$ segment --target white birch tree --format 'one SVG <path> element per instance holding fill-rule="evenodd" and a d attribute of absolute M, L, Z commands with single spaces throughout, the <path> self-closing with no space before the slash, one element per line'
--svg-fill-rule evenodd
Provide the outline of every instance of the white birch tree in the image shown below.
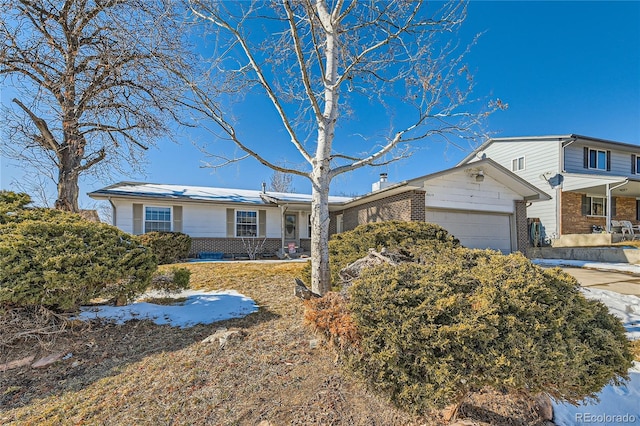
<path fill-rule="evenodd" d="M 470 97 L 474 79 L 462 59 L 473 40 L 460 45 L 455 34 L 466 16 L 466 4 L 458 2 L 428 4 L 422 1 L 395 0 L 381 1 L 307 0 L 283 0 L 244 2 L 189 0 L 190 9 L 206 28 L 207 40 L 214 40 L 206 79 L 200 80 L 194 75 L 182 75 L 194 92 L 191 106 L 216 124 L 219 138 L 232 141 L 248 155 L 276 171 L 303 176 L 310 180 L 312 188 L 312 290 L 322 295 L 330 289 L 328 245 L 329 219 L 328 197 L 332 178 L 367 165 L 383 165 L 409 155 L 412 143 L 439 138 L 454 144 L 476 137 L 478 121 L 492 109 L 502 106 L 500 102 L 475 103 Z M 260 97 L 267 99 L 280 125 L 281 133 L 270 132 L 262 141 L 249 140 L 245 129 L 254 125 L 253 120 L 236 118 L 235 108 Z M 293 145 L 306 166 L 299 168 L 283 167 L 272 160 L 273 145 Z M 219 156 L 222 164 L 238 159 Z M 346 132 L 348 128 L 361 127 L 358 131 Z"/>

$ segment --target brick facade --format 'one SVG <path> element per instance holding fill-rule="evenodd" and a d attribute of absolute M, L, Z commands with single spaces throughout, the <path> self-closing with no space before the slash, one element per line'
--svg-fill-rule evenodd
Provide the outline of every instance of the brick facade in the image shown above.
<path fill-rule="evenodd" d="M 527 213 L 526 202 L 522 200 L 516 200 L 515 203 L 515 210 L 516 232 L 516 245 L 515 250 L 525 253 L 527 248 L 530 246 L 529 232 L 529 228 L 527 218 Z"/>
<path fill-rule="evenodd" d="M 592 233 L 592 226 L 595 225 L 606 228 L 606 217 L 586 216 L 582 214 L 582 198 L 584 194 L 575 192 L 561 192 L 561 234 L 583 234 Z M 629 220 L 636 224 L 636 199 L 628 197 L 615 197 L 615 215 L 611 215 L 613 220 Z"/>
<path fill-rule="evenodd" d="M 241 238 L 202 238 L 192 237 L 192 244 L 189 257 L 197 257 L 198 252 L 221 252 L 228 256 L 237 255 L 245 255 L 247 252 Z M 280 238 L 268 238 L 265 242 L 262 252 L 264 254 L 275 254 L 280 248 L 282 241 Z M 305 239 L 300 239 L 299 251 L 309 252 L 311 249 L 311 240 L 307 238 Z M 261 243 L 263 238 L 257 238 L 257 242 Z"/>
<path fill-rule="evenodd" d="M 190 252 L 190 257 L 196 257 L 199 252 L 221 252 L 227 255 L 242 255 L 248 253 L 241 238 L 202 238 L 192 237 L 192 244 Z M 268 238 L 265 242 L 264 247 L 262 252 L 266 254 L 273 254 L 280 249 L 282 241 L 280 238 Z M 254 242 L 262 242 L 262 238 L 252 239 L 250 240 L 258 240 Z"/>
<path fill-rule="evenodd" d="M 330 216 L 331 217 L 329 233 L 331 235 L 337 233 L 336 224 L 336 215 L 343 214 L 343 231 L 351 230 L 362 224 L 387 221 L 391 220 L 412 221 L 425 221 L 425 191 L 419 190 L 412 190 L 370 202 L 340 211 L 332 212 Z"/>
<path fill-rule="evenodd" d="M 628 220 L 633 222 L 631 223 L 637 224 L 637 215 L 636 198 L 626 197 L 615 197 L 615 205 L 616 207 L 615 212 L 615 216 L 611 219 L 618 220 Z"/>

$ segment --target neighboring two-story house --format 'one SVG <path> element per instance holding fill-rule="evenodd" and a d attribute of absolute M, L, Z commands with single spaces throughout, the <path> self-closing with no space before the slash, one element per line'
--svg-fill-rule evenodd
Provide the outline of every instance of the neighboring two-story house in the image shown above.
<path fill-rule="evenodd" d="M 640 219 L 640 146 L 578 135 L 565 135 L 497 138 L 488 140 L 459 163 L 461 165 L 489 158 L 500 164 L 530 183 L 540 188 L 551 196 L 550 200 L 537 202 L 528 206 L 527 214 L 530 221 L 539 221 L 543 237 L 551 239 L 568 234 L 581 234 L 611 230 L 611 220 L 627 220 L 637 223 Z"/>

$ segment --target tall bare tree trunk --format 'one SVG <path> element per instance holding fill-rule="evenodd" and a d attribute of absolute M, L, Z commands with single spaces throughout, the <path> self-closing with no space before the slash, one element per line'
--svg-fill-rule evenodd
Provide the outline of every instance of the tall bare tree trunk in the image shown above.
<path fill-rule="evenodd" d="M 316 7 L 326 38 L 326 66 L 324 82 L 324 97 L 325 103 L 322 117 L 318 117 L 318 142 L 312 170 L 312 248 L 311 252 L 312 272 L 311 277 L 312 291 L 323 296 L 331 288 L 328 245 L 330 220 L 328 199 L 331 179 L 331 166 L 330 161 L 335 131 L 335 126 L 338 116 L 338 33 L 337 23 L 327 8 L 327 4 L 321 0 L 316 0 Z"/>
<path fill-rule="evenodd" d="M 78 158 L 66 152 L 62 152 L 59 156 L 59 175 L 57 187 L 58 196 L 55 202 L 55 208 L 61 210 L 75 212 L 79 212 L 78 203 L 79 190 L 78 181 L 79 176 L 77 172 L 78 168 L 76 163 Z M 68 145 L 64 151 L 68 151 L 69 147 Z"/>
<path fill-rule="evenodd" d="M 58 192 L 58 196 L 54 207 L 59 210 L 63 210 L 71 212 L 79 212 L 78 203 L 79 190 L 78 185 L 78 175 L 73 175 L 67 171 L 60 170 L 57 188 Z"/>
<path fill-rule="evenodd" d="M 329 252 L 328 247 L 330 214 L 329 213 L 328 190 L 330 182 L 328 167 L 321 167 L 314 169 L 314 177 L 312 187 L 312 212 L 311 219 L 312 223 L 311 246 L 311 256 L 312 272 L 311 276 L 312 292 L 323 295 L 331 290 L 331 282 L 329 264 Z"/>

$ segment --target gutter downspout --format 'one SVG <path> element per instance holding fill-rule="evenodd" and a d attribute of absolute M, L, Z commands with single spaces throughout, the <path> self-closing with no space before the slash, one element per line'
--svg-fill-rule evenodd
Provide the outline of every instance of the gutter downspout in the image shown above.
<path fill-rule="evenodd" d="M 606 224 L 606 229 L 607 233 L 611 234 L 611 203 L 612 205 L 611 195 L 612 191 L 625 185 L 629 183 L 629 179 L 628 178 L 623 182 L 611 188 L 609 183 L 606 184 L 607 201 Z"/>
<path fill-rule="evenodd" d="M 562 235 L 562 208 L 561 199 L 562 189 L 560 186 L 556 188 L 556 228 L 555 232 L 558 237 Z M 560 173 L 566 173 L 565 164 L 565 151 L 566 147 L 572 144 L 577 141 L 577 137 L 573 137 L 564 140 L 560 140 L 561 145 L 561 149 L 559 155 L 559 160 L 558 169 Z"/>
<path fill-rule="evenodd" d="M 110 204 L 112 208 L 112 224 L 113 226 L 117 226 L 117 219 L 116 207 L 114 203 L 112 202 L 111 197 L 108 197 L 107 199 Z"/>

